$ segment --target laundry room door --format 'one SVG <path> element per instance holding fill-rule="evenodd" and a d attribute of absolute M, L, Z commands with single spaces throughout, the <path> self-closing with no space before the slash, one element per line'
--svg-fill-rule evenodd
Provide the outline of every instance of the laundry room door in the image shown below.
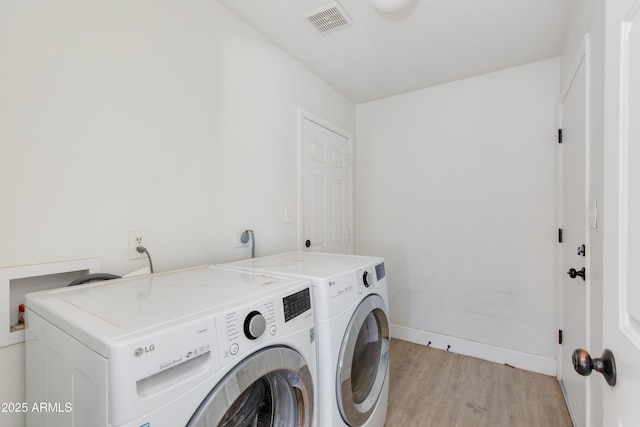
<path fill-rule="evenodd" d="M 572 354 L 575 348 L 589 348 L 589 314 L 588 289 L 590 285 L 589 275 L 588 206 L 589 198 L 587 172 L 589 162 L 588 149 L 589 144 L 588 115 L 588 61 L 589 41 L 588 37 L 577 55 L 570 73 L 566 76 L 561 95 L 562 137 L 560 146 L 561 168 L 561 248 L 560 293 L 561 301 L 560 328 L 562 332 L 562 343 L 559 347 L 559 376 L 572 417 L 577 426 L 585 426 L 588 419 L 588 400 L 587 385 L 588 379 L 577 374 L 573 369 Z"/>
<path fill-rule="evenodd" d="M 352 139 L 350 135 L 327 122 L 301 110 L 300 118 L 301 170 L 302 211 L 301 226 L 301 249 L 307 251 L 351 254 L 352 249 L 353 202 L 352 197 Z"/>
<path fill-rule="evenodd" d="M 637 426 L 639 417 L 638 400 L 640 393 L 640 245 L 640 122 L 638 118 L 640 114 L 640 0 L 622 0 L 606 3 L 606 42 L 605 85 L 608 89 L 605 94 L 604 211 L 603 310 L 603 347 L 611 350 L 614 355 L 617 369 L 617 380 L 615 386 L 603 385 L 603 426 Z M 600 357 L 602 349 L 593 349 L 592 358 Z M 600 374 L 593 373 L 594 380 L 602 381 Z"/>

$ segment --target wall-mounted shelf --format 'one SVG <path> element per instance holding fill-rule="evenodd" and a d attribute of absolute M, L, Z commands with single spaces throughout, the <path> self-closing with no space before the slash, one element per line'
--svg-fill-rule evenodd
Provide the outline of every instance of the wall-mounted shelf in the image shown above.
<path fill-rule="evenodd" d="M 25 302 L 24 295 L 27 293 L 67 286 L 73 280 L 83 275 L 100 272 L 102 261 L 98 258 L 75 260 L 0 268 L 0 347 L 11 345 L 24 341 L 24 330 L 11 331 L 11 326 L 17 322 L 19 305 Z"/>

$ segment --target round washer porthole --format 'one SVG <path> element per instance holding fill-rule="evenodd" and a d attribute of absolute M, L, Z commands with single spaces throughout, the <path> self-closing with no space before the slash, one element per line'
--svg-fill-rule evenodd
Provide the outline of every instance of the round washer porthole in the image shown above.
<path fill-rule="evenodd" d="M 275 426 L 290 427 L 311 427 L 313 411 L 313 384 L 310 370 L 304 358 L 297 352 L 287 347 L 271 347 L 253 354 L 240 363 L 217 384 L 202 402 L 188 423 L 186 427 L 209 427 L 213 426 L 226 427 L 251 425 L 261 427 Z"/>

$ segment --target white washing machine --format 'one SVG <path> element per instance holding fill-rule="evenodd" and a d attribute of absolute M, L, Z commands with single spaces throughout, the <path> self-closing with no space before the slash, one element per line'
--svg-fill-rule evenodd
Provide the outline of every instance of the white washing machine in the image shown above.
<path fill-rule="evenodd" d="M 383 427 L 386 418 L 388 393 L 389 343 L 390 345 L 387 284 L 383 258 L 303 252 L 291 252 L 219 265 L 222 267 L 311 279 L 317 333 L 319 394 L 318 407 L 320 427 L 352 426 Z"/>
<path fill-rule="evenodd" d="M 310 427 L 316 424 L 316 352 L 314 323 L 309 280 L 275 278 L 267 275 L 225 270 L 212 267 L 200 267 L 185 270 L 27 294 L 26 383 L 29 409 L 27 426 L 127 426 L 136 427 L 273 426 Z"/>

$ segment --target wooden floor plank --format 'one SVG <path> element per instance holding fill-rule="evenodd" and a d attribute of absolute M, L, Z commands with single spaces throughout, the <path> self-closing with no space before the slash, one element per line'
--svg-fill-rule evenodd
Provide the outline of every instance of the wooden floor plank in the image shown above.
<path fill-rule="evenodd" d="M 556 378 L 482 360 L 399 340 L 394 338 L 391 342 L 390 363 L 390 386 L 388 412 L 385 427 L 493 427 L 500 426 L 519 427 L 571 427 L 571 421 Z"/>

